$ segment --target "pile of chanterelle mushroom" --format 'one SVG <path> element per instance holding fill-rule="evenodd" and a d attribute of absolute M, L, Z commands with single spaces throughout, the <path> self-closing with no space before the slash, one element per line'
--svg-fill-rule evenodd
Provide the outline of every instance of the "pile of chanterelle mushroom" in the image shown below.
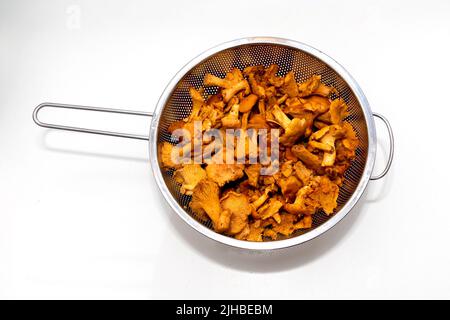
<path fill-rule="evenodd" d="M 352 126 L 344 120 L 348 115 L 347 105 L 342 98 L 331 99 L 330 95 L 339 96 L 335 89 L 323 84 L 319 75 L 314 75 L 305 82 L 297 83 L 292 71 L 283 76 L 278 76 L 278 65 L 271 65 L 266 68 L 262 66 L 250 66 L 243 70 L 233 69 L 223 79 L 208 73 L 204 79 L 204 86 L 219 86 L 218 94 L 206 96 L 203 89 L 189 88 L 192 99 L 192 112 L 187 118 L 171 124 L 168 130 L 173 133 L 183 130 L 189 133 L 181 138 L 178 144 L 164 142 L 159 145 L 160 158 L 163 169 L 173 171 L 174 177 L 179 184 L 181 193 L 193 196 L 189 206 L 198 219 L 211 220 L 215 231 L 243 240 L 254 241 L 274 240 L 289 236 L 297 230 L 311 228 L 314 214 L 321 210 L 330 215 L 336 210 L 339 188 L 343 182 L 345 172 L 350 165 L 358 145 L 358 138 Z M 232 137 L 238 141 L 232 149 L 223 141 L 219 144 L 205 133 L 213 129 L 227 137 L 226 129 L 250 129 L 266 135 L 268 156 L 277 155 L 276 159 L 268 163 L 254 162 L 250 150 L 261 151 L 248 133 Z M 274 129 L 279 129 L 278 149 L 270 150 L 274 137 L 270 132 Z M 194 156 L 195 140 L 203 152 Z M 245 147 L 240 152 L 240 161 L 229 162 L 239 157 L 238 144 Z"/>

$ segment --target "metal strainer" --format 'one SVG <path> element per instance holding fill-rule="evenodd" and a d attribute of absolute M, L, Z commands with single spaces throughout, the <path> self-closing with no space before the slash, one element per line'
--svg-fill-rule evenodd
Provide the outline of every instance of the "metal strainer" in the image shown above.
<path fill-rule="evenodd" d="M 40 126 L 50 128 L 145 140 L 149 140 L 150 160 L 155 178 L 160 189 L 166 200 L 177 214 L 192 227 L 204 235 L 222 243 L 241 248 L 263 250 L 279 249 L 303 243 L 325 232 L 346 216 L 363 194 L 369 180 L 381 179 L 389 170 L 393 157 L 393 133 L 388 121 L 383 116 L 371 112 L 368 102 L 361 89 L 348 72 L 335 61 L 320 51 L 302 43 L 279 38 L 257 37 L 236 40 L 219 45 L 199 55 L 182 68 L 167 85 L 159 100 L 154 113 L 50 103 L 42 103 L 34 110 L 33 119 Z M 171 141 L 167 129 L 172 122 L 182 119 L 189 115 L 192 105 L 188 90 L 190 86 L 201 87 L 206 72 L 223 77 L 232 67 L 241 69 L 253 65 L 267 65 L 276 64 L 280 67 L 279 73 L 283 75 L 292 70 L 295 75 L 297 82 L 305 80 L 315 74 L 321 75 L 323 81 L 326 85 L 335 87 L 348 106 L 350 115 L 347 119 L 355 129 L 360 141 L 356 154 L 356 158 L 346 173 L 346 180 L 340 189 L 337 212 L 329 217 L 321 212 L 313 215 L 313 227 L 308 230 L 299 231 L 284 239 L 259 243 L 239 240 L 219 234 L 213 231 L 210 223 L 203 223 L 189 209 L 190 196 L 181 194 L 172 172 L 161 169 L 156 145 L 164 141 Z M 127 114 L 152 117 L 149 137 L 145 136 L 64 126 L 42 122 L 38 118 L 39 111 L 44 107 L 64 108 Z M 373 116 L 380 118 L 387 127 L 390 139 L 390 151 L 387 165 L 381 174 L 372 177 L 376 151 L 376 133 Z M 216 89 L 207 87 L 206 94 L 214 94 Z"/>

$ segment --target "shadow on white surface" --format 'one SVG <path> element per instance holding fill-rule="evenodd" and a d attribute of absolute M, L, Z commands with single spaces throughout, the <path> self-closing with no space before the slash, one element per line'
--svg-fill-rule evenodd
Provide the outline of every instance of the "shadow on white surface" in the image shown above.
<path fill-rule="evenodd" d="M 68 143 L 62 143 L 58 140 L 55 144 L 56 141 L 50 142 L 49 136 L 57 134 L 61 134 L 62 133 L 51 129 L 46 129 L 41 132 L 39 142 L 41 147 L 48 151 L 60 153 L 64 154 L 93 157 L 100 158 L 104 158 L 118 160 L 123 160 L 137 162 L 149 162 L 149 158 L 130 156 L 120 155 L 120 149 L 116 154 L 97 152 L 99 151 L 92 151 L 82 150 L 82 148 L 73 148 L 67 147 Z M 143 148 L 148 148 L 144 144 Z"/>

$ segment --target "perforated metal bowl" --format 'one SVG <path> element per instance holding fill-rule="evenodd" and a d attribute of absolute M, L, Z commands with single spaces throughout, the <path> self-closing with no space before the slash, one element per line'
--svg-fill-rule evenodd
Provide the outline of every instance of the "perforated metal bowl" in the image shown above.
<path fill-rule="evenodd" d="M 169 204 L 178 215 L 193 228 L 209 238 L 235 247 L 260 250 L 269 250 L 289 247 L 308 241 L 327 231 L 347 215 L 362 195 L 370 179 L 375 180 L 383 177 L 389 169 L 393 158 L 393 135 L 388 120 L 381 115 L 372 113 L 368 102 L 359 86 L 346 70 L 334 60 L 318 50 L 299 42 L 278 38 L 256 37 L 236 40 L 222 44 L 204 52 L 185 65 L 174 77 L 167 86 L 159 100 L 154 113 L 50 103 L 43 103 L 36 108 L 33 114 L 34 121 L 39 125 L 44 127 L 138 139 L 149 140 L 150 159 L 154 175 L 160 190 Z M 210 222 L 203 222 L 188 208 L 191 197 L 179 193 L 179 185 L 173 180 L 173 173 L 162 169 L 158 157 L 157 147 L 159 143 L 171 140 L 167 129 L 172 122 L 185 118 L 190 113 L 192 105 L 188 90 L 191 86 L 200 87 L 207 72 L 223 77 L 232 67 L 242 69 L 251 65 L 267 65 L 276 64 L 280 67 L 279 73 L 283 75 L 292 70 L 298 82 L 305 80 L 315 74 L 319 74 L 326 85 L 335 87 L 348 106 L 350 114 L 348 120 L 356 130 L 360 143 L 356 153 L 356 158 L 346 173 L 346 179 L 340 190 L 336 213 L 329 216 L 321 212 L 313 215 L 313 225 L 311 229 L 299 231 L 283 239 L 264 242 L 251 242 L 239 240 L 214 232 Z M 42 122 L 38 118 L 39 111 L 46 107 L 66 108 L 129 114 L 152 117 L 149 137 L 129 134 L 64 126 Z M 373 116 L 379 117 L 386 124 L 390 138 L 390 153 L 386 167 L 381 174 L 372 177 L 376 151 L 376 133 Z M 207 87 L 207 94 L 214 94 L 216 89 Z"/>

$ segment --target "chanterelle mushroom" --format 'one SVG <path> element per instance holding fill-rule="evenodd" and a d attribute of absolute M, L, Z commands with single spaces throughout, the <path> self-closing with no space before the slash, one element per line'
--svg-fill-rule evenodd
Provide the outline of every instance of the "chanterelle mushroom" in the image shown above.
<path fill-rule="evenodd" d="M 301 97 L 305 97 L 311 95 L 318 88 L 320 83 L 321 77 L 317 75 L 313 75 L 313 76 L 304 82 L 298 84 L 299 92 L 299 96 Z"/>
<path fill-rule="evenodd" d="M 229 210 L 225 210 L 221 212 L 219 216 L 218 222 L 215 229 L 219 232 L 226 232 L 230 227 L 232 212 L 228 211 Z"/>
<path fill-rule="evenodd" d="M 245 93 L 248 94 L 250 93 L 250 87 L 247 81 L 243 77 L 241 72 L 237 69 L 233 69 L 230 73 L 227 73 L 226 79 L 222 79 L 211 74 L 207 74 L 204 79 L 204 85 L 209 86 L 218 86 L 222 88 L 222 92 L 223 100 L 227 102 L 237 93 L 242 90 L 245 90 Z"/>
<path fill-rule="evenodd" d="M 287 213 L 280 215 L 281 220 L 280 223 L 276 224 L 273 226 L 273 230 L 285 236 L 288 236 L 292 234 L 296 229 L 294 224 L 297 218 L 295 215 Z"/>
<path fill-rule="evenodd" d="M 267 83 L 276 87 L 280 87 L 285 83 L 284 78 L 276 75 L 279 69 L 278 65 L 271 64 L 265 71 L 262 77 L 263 81 Z"/>
<path fill-rule="evenodd" d="M 289 114 L 295 117 L 305 117 L 306 114 L 311 114 L 313 119 L 319 115 L 325 113 L 329 110 L 330 104 L 329 99 L 319 96 L 311 96 L 307 98 L 292 98 L 286 99 L 285 106 L 286 104 L 284 111 Z"/>
<path fill-rule="evenodd" d="M 206 213 L 211 220 L 216 229 L 220 214 L 222 210 L 220 205 L 219 196 L 219 186 L 215 182 L 208 179 L 202 179 L 196 186 L 193 191 L 192 201 L 190 202 L 190 206 L 192 210 L 196 213 L 200 215 Z"/>
<path fill-rule="evenodd" d="M 293 161 L 286 161 L 281 165 L 280 172 L 274 175 L 277 185 L 281 188 L 281 192 L 288 203 L 295 199 L 295 196 L 300 187 L 303 185 L 298 179 L 295 175 L 293 164 Z"/>
<path fill-rule="evenodd" d="M 334 165 L 336 157 L 335 141 L 343 136 L 343 132 L 341 126 L 337 125 L 332 125 L 324 128 L 314 133 L 310 138 L 310 142 L 309 142 L 311 146 L 319 149 L 324 151 L 321 165 L 325 167 Z M 321 142 L 317 142 L 318 139 Z"/>
<path fill-rule="evenodd" d="M 249 231 L 245 239 L 249 241 L 259 242 L 263 241 L 262 237 L 263 235 L 264 229 L 261 225 L 260 221 L 256 221 L 249 225 Z"/>
<path fill-rule="evenodd" d="M 184 154 L 189 152 L 192 146 L 188 143 L 183 146 L 173 145 L 168 142 L 163 142 L 160 146 L 160 153 L 161 163 L 164 168 L 179 168 L 186 161 L 190 162 L 190 158 L 185 159 Z"/>
<path fill-rule="evenodd" d="M 259 114 L 254 114 L 256 115 L 251 116 L 248 123 L 248 128 L 257 129 L 269 129 L 270 127 L 267 122 L 264 116 L 263 116 Z"/>
<path fill-rule="evenodd" d="M 225 89 L 222 90 L 222 94 L 225 102 L 229 101 L 235 94 L 242 90 L 245 90 L 246 94 L 250 93 L 250 88 L 248 83 L 247 80 L 242 80 L 240 81 L 232 86 L 232 87 Z"/>
<path fill-rule="evenodd" d="M 173 168 L 177 166 L 177 165 L 172 159 L 172 154 L 174 146 L 168 142 L 163 142 L 161 146 L 160 147 L 160 155 L 162 166 L 165 168 Z"/>
<path fill-rule="evenodd" d="M 339 187 L 326 176 L 318 176 L 313 179 L 319 184 L 316 190 L 312 197 L 317 197 L 321 207 L 327 215 L 331 214 L 337 206 L 337 200 L 339 192 Z"/>
<path fill-rule="evenodd" d="M 279 199 L 271 198 L 267 203 L 260 207 L 257 211 L 257 217 L 264 220 L 269 218 L 276 214 L 280 210 L 284 203 L 278 200 Z"/>
<path fill-rule="evenodd" d="M 355 156 L 355 152 L 359 144 L 359 141 L 357 137 L 356 133 L 351 125 L 347 122 L 343 122 L 342 126 L 343 138 L 336 143 L 336 151 L 337 157 L 336 155 L 338 161 L 344 161 L 353 159 L 356 155 Z"/>
<path fill-rule="evenodd" d="M 241 126 L 241 122 L 239 118 L 239 111 L 240 105 L 236 102 L 231 108 L 228 114 L 224 116 L 221 120 L 222 122 L 222 126 L 225 128 L 238 128 Z"/>
<path fill-rule="evenodd" d="M 272 109 L 272 113 L 276 120 L 285 130 L 284 134 L 280 138 L 280 143 L 289 146 L 294 144 L 304 133 L 306 129 L 306 119 L 295 118 L 291 120 L 279 107 L 278 105 L 274 105 Z"/>
<path fill-rule="evenodd" d="M 302 187 L 302 183 L 300 182 L 296 176 L 292 175 L 286 178 L 281 178 L 277 180 L 277 184 L 280 186 L 283 196 L 289 201 L 295 199 L 296 194 L 298 190 Z"/>
<path fill-rule="evenodd" d="M 329 110 L 330 106 L 331 103 L 329 98 L 324 97 L 320 96 L 314 96 L 315 95 L 303 99 L 305 105 L 310 105 L 309 109 L 317 114 L 321 114 L 326 112 Z"/>
<path fill-rule="evenodd" d="M 185 129 L 190 133 L 192 138 L 194 134 L 194 121 L 201 121 L 202 125 L 201 126 L 202 132 L 217 126 L 218 122 L 223 116 L 223 101 L 215 95 L 209 97 L 205 103 L 202 94 L 204 88 L 196 89 L 190 86 L 189 91 L 193 105 L 190 115 L 181 121 L 176 121 L 170 124 L 168 131 L 173 134 L 176 129 Z"/>
<path fill-rule="evenodd" d="M 264 190 L 263 194 L 256 199 L 256 200 L 251 203 L 252 211 L 253 215 L 256 217 L 258 216 L 257 212 L 258 208 L 262 206 L 269 197 L 269 194 L 272 192 L 277 190 L 276 186 L 272 184 L 272 185 L 267 186 Z"/>
<path fill-rule="evenodd" d="M 265 72 L 265 70 L 264 66 L 260 65 L 261 66 L 251 66 L 244 69 L 243 73 L 248 77 L 248 81 L 251 87 L 251 91 L 259 97 L 261 98 L 265 98 L 266 96 L 265 88 L 259 83 L 260 78 L 261 79 Z"/>
<path fill-rule="evenodd" d="M 242 178 L 244 174 L 244 165 L 236 164 L 216 164 L 212 163 L 206 167 L 206 171 L 208 178 L 215 182 L 220 186 L 223 186 L 227 183 Z"/>
<path fill-rule="evenodd" d="M 188 164 L 179 169 L 174 172 L 174 178 L 177 182 L 181 184 L 180 192 L 187 195 L 192 195 L 192 193 L 197 184 L 203 179 L 206 178 L 206 171 L 198 164 Z"/>
<path fill-rule="evenodd" d="M 258 100 L 258 96 L 254 94 L 250 94 L 241 101 L 240 100 L 239 107 L 239 111 L 242 113 L 246 113 L 250 111 L 252 111 L 251 110 Z"/>
<path fill-rule="evenodd" d="M 348 109 L 347 105 L 343 99 L 339 98 L 332 101 L 330 105 L 330 109 L 329 109 L 331 121 L 332 124 L 342 124 L 343 119 L 349 115 Z"/>
<path fill-rule="evenodd" d="M 299 90 L 297 84 L 295 80 L 294 73 L 291 71 L 286 75 L 284 79 L 284 83 L 282 87 L 282 92 L 286 94 L 291 98 L 298 96 L 299 92 Z"/>
<path fill-rule="evenodd" d="M 240 232 L 244 229 L 248 222 L 248 216 L 252 210 L 249 203 L 247 196 L 243 194 L 238 193 L 231 191 L 226 194 L 220 201 L 222 208 L 227 211 L 231 213 L 231 217 L 229 229 L 225 232 L 232 235 L 236 234 Z"/>
<path fill-rule="evenodd" d="M 302 161 L 298 161 L 294 164 L 293 168 L 294 167 L 295 174 L 299 180 L 304 184 L 302 185 L 308 185 L 313 175 L 313 172 L 304 165 Z"/>
<path fill-rule="evenodd" d="M 302 83 L 298 84 L 299 91 L 299 95 L 300 97 L 304 97 L 312 95 L 319 95 L 324 97 L 328 97 L 331 93 L 335 92 L 335 88 L 329 87 L 321 83 L 321 76 L 319 75 L 314 75 L 306 81 Z"/>
<path fill-rule="evenodd" d="M 317 120 L 328 123 L 333 124 L 339 125 L 343 123 L 344 118 L 348 116 L 349 115 L 347 103 L 346 105 L 345 101 L 341 98 L 332 101 L 330 105 L 329 110 L 318 117 L 317 116 Z"/>
<path fill-rule="evenodd" d="M 192 87 L 189 88 L 189 93 L 191 97 L 193 106 L 192 110 L 189 116 L 185 120 L 186 122 L 190 122 L 198 116 L 202 107 L 204 104 L 204 100 L 202 96 L 201 92 Z"/>
<path fill-rule="evenodd" d="M 307 166 L 307 167 L 316 171 L 320 171 L 321 169 L 321 159 L 316 155 L 307 150 L 304 145 L 298 144 L 300 145 L 295 145 L 291 148 L 291 152 Z"/>
<path fill-rule="evenodd" d="M 252 164 L 245 168 L 245 170 L 244 170 L 248 178 L 249 184 L 254 187 L 258 187 L 258 182 L 260 175 L 261 168 L 261 164 Z"/>
<path fill-rule="evenodd" d="M 288 212 L 292 214 L 306 214 L 310 215 L 315 213 L 319 206 L 318 202 L 308 196 L 315 191 L 313 189 L 310 185 L 306 185 L 301 188 L 297 193 L 294 203 L 285 203 L 284 209 Z"/>
<path fill-rule="evenodd" d="M 295 200 L 293 204 L 285 204 L 285 210 L 293 214 L 303 214 L 310 215 L 315 213 L 319 208 L 323 208 L 324 212 L 329 215 L 333 212 L 337 205 L 337 199 L 339 191 L 339 187 L 326 176 L 316 176 L 311 180 L 310 184 L 301 188 L 298 192 Z"/>
<path fill-rule="evenodd" d="M 312 223 L 313 221 L 312 216 L 309 215 L 305 215 L 300 221 L 294 224 L 294 227 L 296 230 L 301 229 L 307 229 L 312 227 Z"/>

